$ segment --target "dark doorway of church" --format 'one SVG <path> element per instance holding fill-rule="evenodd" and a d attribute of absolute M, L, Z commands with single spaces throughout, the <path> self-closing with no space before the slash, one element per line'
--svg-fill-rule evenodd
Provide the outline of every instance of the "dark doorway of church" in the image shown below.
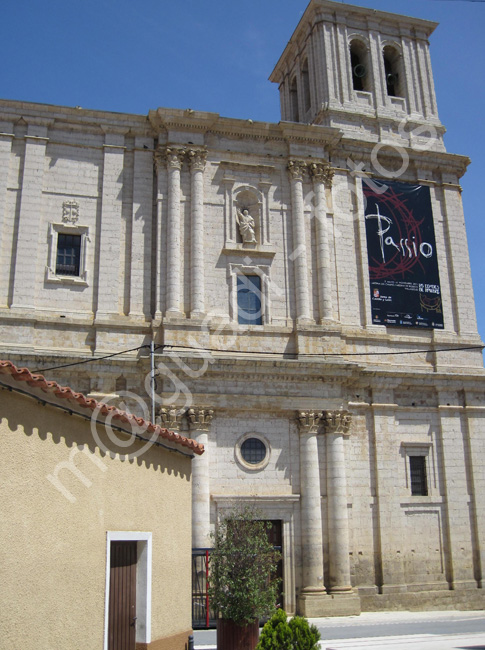
<path fill-rule="evenodd" d="M 271 527 L 268 527 L 268 538 L 271 544 L 278 550 L 279 550 L 282 556 L 277 567 L 277 576 L 280 580 L 277 604 L 278 607 L 283 607 L 283 595 L 284 591 L 283 578 L 283 547 L 282 520 L 267 520 Z"/>

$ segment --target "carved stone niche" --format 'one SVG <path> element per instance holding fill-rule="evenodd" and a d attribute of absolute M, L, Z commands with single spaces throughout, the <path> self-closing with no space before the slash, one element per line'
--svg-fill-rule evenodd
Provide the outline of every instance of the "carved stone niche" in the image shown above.
<path fill-rule="evenodd" d="M 234 234 L 226 242 L 223 252 L 247 255 L 252 251 L 262 256 L 275 256 L 275 247 L 265 242 L 268 234 L 265 230 L 265 210 L 263 196 L 259 190 L 251 186 L 241 185 L 233 190 L 229 216 L 230 222 L 228 232 Z"/>
<path fill-rule="evenodd" d="M 261 242 L 261 221 L 262 203 L 255 191 L 247 189 L 241 189 L 235 193 L 234 208 L 234 216 L 237 227 L 235 228 L 236 238 L 236 243 L 247 245 L 251 247 Z"/>

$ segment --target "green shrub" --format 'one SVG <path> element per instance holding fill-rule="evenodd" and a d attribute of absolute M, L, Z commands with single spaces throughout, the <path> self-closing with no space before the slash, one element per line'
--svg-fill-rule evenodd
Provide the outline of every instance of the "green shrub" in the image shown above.
<path fill-rule="evenodd" d="M 288 623 L 286 613 L 280 608 L 269 621 L 265 625 L 262 630 L 256 650 L 319 650 L 318 642 L 320 639 L 320 634 L 315 625 L 310 626 L 306 618 L 297 616 L 293 617 Z"/>
<path fill-rule="evenodd" d="M 269 541 L 267 530 L 269 524 L 257 518 L 259 513 L 250 508 L 231 512 L 219 522 L 216 531 L 212 536 L 214 548 L 210 555 L 209 597 L 214 610 L 227 620 L 231 620 L 240 625 L 244 625 L 273 614 L 277 600 L 279 580 L 276 576 L 276 570 L 280 555 Z"/>

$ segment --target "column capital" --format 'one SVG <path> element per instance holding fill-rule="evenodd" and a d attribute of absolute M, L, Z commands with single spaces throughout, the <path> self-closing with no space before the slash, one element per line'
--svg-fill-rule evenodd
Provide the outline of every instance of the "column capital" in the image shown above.
<path fill-rule="evenodd" d="M 181 419 L 181 412 L 177 409 L 173 409 L 162 407 L 159 410 L 160 425 L 170 430 L 176 430 L 180 429 Z"/>
<path fill-rule="evenodd" d="M 154 163 L 157 170 L 161 167 L 165 165 L 170 168 L 181 169 L 186 154 L 186 150 L 182 148 L 177 148 L 165 146 L 159 146 L 154 153 Z"/>
<path fill-rule="evenodd" d="M 324 411 L 321 422 L 325 433 L 334 434 L 350 435 L 349 431 L 352 419 L 352 415 L 346 410 L 337 410 L 333 411 Z"/>
<path fill-rule="evenodd" d="M 334 170 L 328 162 L 323 162 L 319 163 L 313 162 L 308 165 L 309 172 L 312 178 L 315 182 L 323 183 L 326 187 L 331 187 L 334 174 Z"/>
<path fill-rule="evenodd" d="M 208 431 L 210 427 L 214 412 L 212 409 L 205 407 L 192 407 L 187 410 L 185 414 L 188 422 L 189 428 L 192 431 Z"/>
<path fill-rule="evenodd" d="M 309 434 L 318 433 L 319 426 L 320 426 L 323 413 L 318 411 L 297 411 L 297 418 L 300 435 L 305 433 Z"/>
<path fill-rule="evenodd" d="M 302 160 L 290 160 L 287 165 L 287 169 L 291 179 L 296 180 L 302 181 L 304 176 L 307 171 L 307 163 Z"/>
<path fill-rule="evenodd" d="M 206 163 L 207 155 L 206 149 L 198 149 L 192 148 L 187 151 L 187 156 L 191 170 L 194 171 L 204 171 Z"/>

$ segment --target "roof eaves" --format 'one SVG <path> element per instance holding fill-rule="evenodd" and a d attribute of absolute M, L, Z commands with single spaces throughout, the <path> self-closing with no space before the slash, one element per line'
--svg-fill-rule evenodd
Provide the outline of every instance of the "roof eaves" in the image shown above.
<path fill-rule="evenodd" d="M 189 449 L 196 455 L 204 454 L 204 446 L 196 441 L 169 430 L 142 418 L 126 412 L 115 407 L 85 396 L 83 393 L 75 392 L 72 388 L 63 386 L 54 381 L 47 381 L 42 374 L 32 374 L 28 368 L 18 368 L 12 362 L 5 360 L 0 360 L 0 375 L 6 375 L 18 382 L 25 382 L 33 394 L 41 392 L 53 395 L 57 398 L 68 400 L 75 407 L 87 409 L 93 412 L 97 410 L 100 414 L 125 423 L 132 427 L 141 428 L 151 434 L 158 434 L 158 437 Z"/>

